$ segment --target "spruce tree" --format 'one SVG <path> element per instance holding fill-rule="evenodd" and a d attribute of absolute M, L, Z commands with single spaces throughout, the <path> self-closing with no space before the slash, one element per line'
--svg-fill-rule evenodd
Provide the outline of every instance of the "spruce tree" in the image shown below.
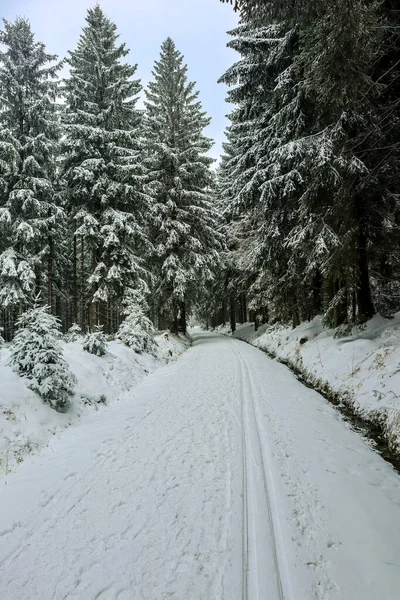
<path fill-rule="evenodd" d="M 18 374 L 27 379 L 29 388 L 39 394 L 46 403 L 59 412 L 65 412 L 69 406 L 69 397 L 73 394 L 75 379 L 63 357 L 63 352 L 58 340 L 60 336 L 60 320 L 49 312 L 49 307 L 36 306 L 23 313 L 17 322 L 19 329 L 12 342 L 10 363 Z"/>
<path fill-rule="evenodd" d="M 89 353 L 100 357 L 107 354 L 107 342 L 105 334 L 103 332 L 103 325 L 94 325 L 92 332 L 87 334 L 83 341 L 83 349 Z"/>
<path fill-rule="evenodd" d="M 142 258 L 148 244 L 145 229 L 147 204 L 141 188 L 140 155 L 140 115 L 135 106 L 141 87 L 139 81 L 132 79 L 137 67 L 122 61 L 129 52 L 124 44 L 119 44 L 116 27 L 97 5 L 88 11 L 84 28 L 77 46 L 68 59 L 71 74 L 65 83 L 66 105 L 64 115 L 63 171 L 66 183 L 66 193 L 73 238 L 73 267 L 72 271 L 73 321 L 80 323 L 82 329 L 100 322 L 109 331 L 117 329 L 121 318 L 121 307 L 134 295 L 139 303 L 143 301 L 146 290 L 146 276 Z"/>
<path fill-rule="evenodd" d="M 259 15 L 256 20 L 243 24 L 230 33 L 234 38 L 228 45 L 241 54 L 240 60 L 231 67 L 220 80 L 233 87 L 228 94 L 228 101 L 236 105 L 230 116 L 231 124 L 227 132 L 226 154 L 221 165 L 220 189 L 229 219 L 232 239 L 237 240 L 233 246 L 233 263 L 241 266 L 237 276 L 236 289 L 248 290 L 250 298 L 250 309 L 257 314 L 267 308 L 274 317 L 285 319 L 292 315 L 296 321 L 296 289 L 301 278 L 294 269 L 288 268 L 290 254 L 285 246 L 285 240 L 297 218 L 296 211 L 300 177 L 295 169 L 289 169 L 287 173 L 280 166 L 280 152 L 282 147 L 293 138 L 302 126 L 301 100 L 294 92 L 295 82 L 291 71 L 296 44 L 296 33 L 282 24 L 269 24 Z"/>
<path fill-rule="evenodd" d="M 169 37 L 162 45 L 160 59 L 154 64 L 153 79 L 146 91 L 146 109 L 143 132 L 147 147 L 146 166 L 147 192 L 152 202 L 153 214 L 152 239 L 155 249 L 153 260 L 153 271 L 155 279 L 154 291 L 159 314 L 177 332 L 180 317 L 182 329 L 186 331 L 186 313 L 195 297 L 205 289 L 206 283 L 213 279 L 213 268 L 218 262 L 218 250 L 221 241 L 216 229 L 216 214 L 211 191 L 213 181 L 210 169 L 213 160 L 206 155 L 213 142 L 204 135 L 203 131 L 210 121 L 202 109 L 194 82 L 188 82 L 187 69 L 182 54 L 177 50 L 173 41 Z"/>
<path fill-rule="evenodd" d="M 18 18 L 12 23 L 4 20 L 4 28 L 0 33 L 0 41 L 4 47 L 0 52 L 0 248 L 0 304 L 5 319 L 4 326 L 8 338 L 11 334 L 16 311 L 29 305 L 33 289 L 37 292 L 43 290 L 49 305 L 54 308 L 53 289 L 57 258 L 55 241 L 59 236 L 63 221 L 63 212 L 58 203 L 58 193 L 56 181 L 56 158 L 59 129 L 57 102 L 58 88 L 56 77 L 61 65 L 55 62 L 57 57 L 47 53 L 44 45 L 35 39 L 27 19 Z"/>
<path fill-rule="evenodd" d="M 228 137 L 230 152 L 223 164 L 225 186 L 221 189 L 231 215 L 232 226 L 245 234 L 246 244 L 241 250 L 245 263 L 254 267 L 253 273 L 244 273 L 253 305 L 265 303 L 271 317 L 286 320 L 291 314 L 294 325 L 323 311 L 327 323 L 334 326 L 344 322 L 364 322 L 379 308 L 387 314 L 398 309 L 398 280 L 400 256 L 397 251 L 399 214 L 396 192 L 400 161 L 394 132 L 398 129 L 397 97 L 399 65 L 398 16 L 391 1 L 380 3 L 312 0 L 301 0 L 295 5 L 277 0 L 265 3 L 255 1 L 239 2 L 243 23 L 233 33 L 234 39 L 230 44 L 242 57 L 223 77 L 223 81 L 234 87 L 228 98 L 238 106 L 232 113 Z"/>
<path fill-rule="evenodd" d="M 117 337 L 125 344 L 139 354 L 144 352 L 155 355 L 157 354 L 157 344 L 153 338 L 153 334 L 155 330 L 152 321 L 146 315 L 142 307 L 136 304 L 132 304 L 126 308 L 126 316 L 117 333 Z"/>

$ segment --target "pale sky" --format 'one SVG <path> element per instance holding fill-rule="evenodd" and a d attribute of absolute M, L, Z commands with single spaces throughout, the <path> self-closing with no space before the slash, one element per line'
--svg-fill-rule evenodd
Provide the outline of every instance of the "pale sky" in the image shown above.
<path fill-rule="evenodd" d="M 229 38 L 225 33 L 236 26 L 237 18 L 231 7 L 216 0 L 101 0 L 99 4 L 107 15 L 116 23 L 121 41 L 126 43 L 130 50 L 129 61 L 138 64 L 137 76 L 145 86 L 150 79 L 154 60 L 158 59 L 161 43 L 169 36 L 175 41 L 177 48 L 184 54 L 190 80 L 196 80 L 203 106 L 213 121 L 205 133 L 216 141 L 210 155 L 216 158 L 220 156 L 223 134 L 227 121 L 225 116 L 230 110 L 230 105 L 225 102 L 226 86 L 217 83 L 218 79 L 236 59 L 236 53 L 225 47 Z M 49 52 L 64 57 L 68 50 L 74 49 L 85 21 L 86 10 L 95 4 L 95 0 L 0 0 L 0 16 L 9 20 L 22 16 L 29 18 L 36 38 L 45 43 Z"/>

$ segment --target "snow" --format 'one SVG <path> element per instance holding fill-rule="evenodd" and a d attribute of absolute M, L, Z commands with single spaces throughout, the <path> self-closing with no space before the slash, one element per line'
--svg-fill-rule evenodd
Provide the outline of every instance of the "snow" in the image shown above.
<path fill-rule="evenodd" d="M 0 495 L 0 596 L 9 600 L 161 600 L 165 599 L 216 600 L 397 600 L 400 583 L 400 537 L 395 526 L 400 520 L 400 481 L 395 471 L 356 434 L 326 400 L 297 381 L 288 369 L 250 345 L 221 335 L 193 330 L 193 346 L 177 361 L 156 371 L 115 402 L 65 431 L 52 445 L 8 475 Z"/>
<path fill-rule="evenodd" d="M 64 357 L 72 372 L 78 378 L 71 408 L 66 414 L 61 414 L 44 404 L 40 397 L 27 388 L 26 382 L 15 373 L 8 364 L 11 350 L 7 347 L 0 347 L 0 480 L 24 460 L 29 460 L 29 455 L 37 452 L 49 444 L 67 427 L 79 424 L 80 420 L 90 420 L 97 410 L 105 416 L 108 410 L 108 404 L 122 400 L 140 382 L 143 377 L 178 357 L 188 345 L 187 341 L 163 333 L 155 337 L 158 347 L 158 358 L 145 354 L 137 354 L 118 340 L 107 343 L 107 354 L 101 358 L 83 351 L 82 340 L 69 343 L 62 342 Z"/>
<path fill-rule="evenodd" d="M 322 326 L 321 317 L 317 317 L 310 322 L 306 322 L 295 328 L 282 325 L 262 326 L 258 332 L 254 332 L 254 324 L 239 325 L 234 336 L 243 339 L 288 363 L 304 374 L 309 382 L 319 387 L 333 392 L 358 415 L 365 420 L 380 424 L 391 447 L 396 452 L 400 453 L 400 312 L 391 319 L 386 319 L 379 315 L 374 316 L 364 327 L 355 328 L 350 334 L 345 335 L 338 330 L 327 329 Z M 222 332 L 228 333 L 228 327 L 223 327 Z"/>

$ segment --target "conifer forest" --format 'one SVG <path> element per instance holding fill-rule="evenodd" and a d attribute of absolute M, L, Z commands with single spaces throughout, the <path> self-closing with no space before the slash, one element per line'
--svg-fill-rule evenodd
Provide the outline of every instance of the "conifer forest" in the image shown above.
<path fill-rule="evenodd" d="M 400 310 L 400 13 L 397 0 L 263 0 L 240 0 L 225 9 L 240 11 L 239 27 L 229 33 L 228 45 L 236 51 L 236 61 L 219 79 L 227 88 L 229 123 L 219 164 L 207 155 L 214 142 L 203 132 L 210 121 L 201 104 L 201 92 L 190 79 L 184 57 L 169 37 L 163 43 L 145 91 L 144 109 L 136 107 L 143 85 L 135 77 L 136 65 L 127 63 L 128 49 L 119 38 L 117 27 L 97 5 L 89 10 L 79 38 L 64 60 L 54 55 L 35 36 L 27 19 L 4 21 L 0 35 L 0 324 L 6 342 L 15 336 L 21 314 L 38 304 L 60 320 L 64 332 L 77 325 L 86 333 L 101 325 L 105 333 L 115 333 L 129 315 L 140 314 L 157 328 L 186 331 L 188 315 L 195 314 L 207 326 L 240 322 L 292 322 L 294 326 L 319 314 L 330 327 L 364 323 L 377 312 L 388 317 Z M 67 65 L 66 77 L 59 73 Z"/>
<path fill-rule="evenodd" d="M 0 28 L 0 600 L 400 600 L 400 0 L 98 0 L 5 0 Z"/>

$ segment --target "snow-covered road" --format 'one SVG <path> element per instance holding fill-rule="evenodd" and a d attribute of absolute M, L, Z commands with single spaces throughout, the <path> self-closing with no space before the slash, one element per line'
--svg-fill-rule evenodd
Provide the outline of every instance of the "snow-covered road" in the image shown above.
<path fill-rule="evenodd" d="M 4 600 L 333 600 L 398 600 L 400 587 L 400 478 L 343 420 L 320 395 L 302 386 L 287 369 L 258 350 L 239 341 L 207 333 L 195 333 L 194 345 L 179 361 L 156 372 L 134 389 L 130 399 L 107 408 L 89 423 L 70 428 L 43 453 L 21 465 L 0 487 L 0 597 Z"/>

